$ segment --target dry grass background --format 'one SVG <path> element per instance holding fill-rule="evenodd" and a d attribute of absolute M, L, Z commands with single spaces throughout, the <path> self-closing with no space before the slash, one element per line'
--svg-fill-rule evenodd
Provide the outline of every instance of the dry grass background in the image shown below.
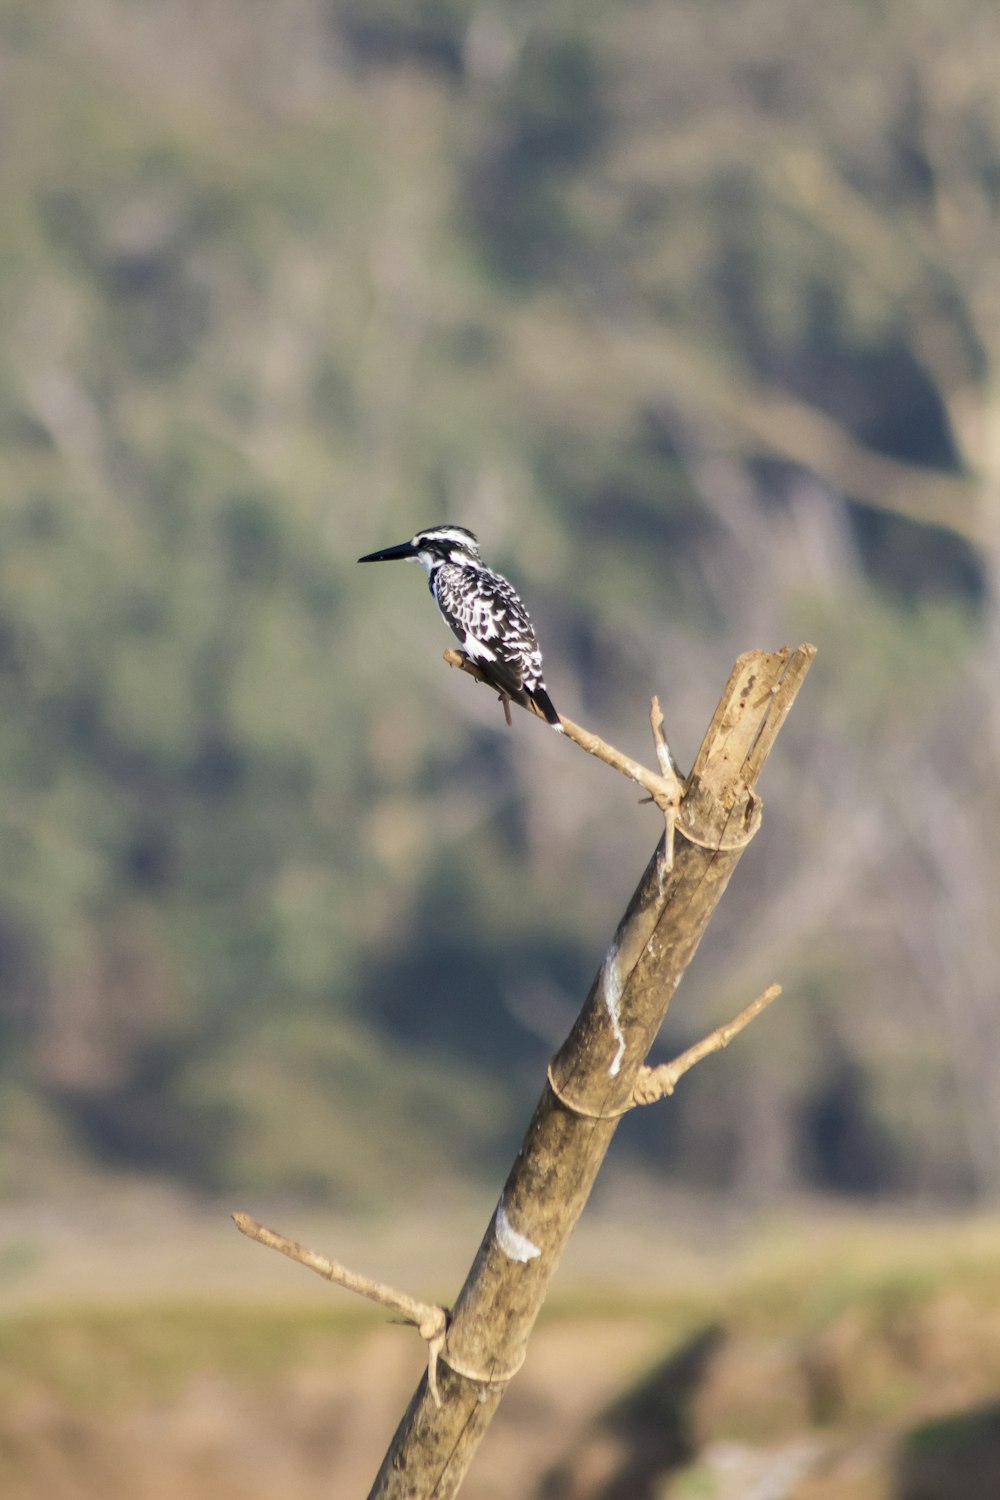
<path fill-rule="evenodd" d="M 522 1371 L 504 1402 L 463 1492 L 472 1500 L 685 1500 L 994 1500 L 1000 1492 L 1000 1225 L 993 1221 L 872 1220 L 815 1210 L 749 1225 L 687 1198 L 652 1204 L 633 1186 L 585 1218 Z M 5 1313 L 0 1328 L 0 1490 L 6 1499 L 246 1500 L 363 1496 L 422 1365 L 419 1340 L 295 1267 L 239 1239 L 222 1208 L 144 1192 L 62 1209 L 7 1214 L 0 1223 L 0 1265 Z M 366 1224 L 270 1215 L 303 1239 L 427 1295 L 450 1296 L 477 1241 L 481 1206 L 465 1202 Z"/>

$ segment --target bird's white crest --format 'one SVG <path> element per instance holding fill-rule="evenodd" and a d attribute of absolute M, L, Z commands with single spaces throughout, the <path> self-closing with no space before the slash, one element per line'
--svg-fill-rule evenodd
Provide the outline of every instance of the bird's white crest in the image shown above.
<path fill-rule="evenodd" d="M 424 540 L 437 540 L 451 542 L 466 547 L 473 546 L 478 551 L 478 540 L 474 534 L 466 528 L 455 525 L 444 525 L 434 527 L 424 528 L 417 532 L 412 539 L 413 544 L 417 545 Z"/>
<path fill-rule="evenodd" d="M 481 564 L 479 542 L 475 535 L 465 528 L 449 525 L 422 529 L 411 538 L 411 544 L 417 551 L 417 560 L 429 571 L 442 562 L 444 553 L 451 560 L 462 562 L 468 561 Z"/>

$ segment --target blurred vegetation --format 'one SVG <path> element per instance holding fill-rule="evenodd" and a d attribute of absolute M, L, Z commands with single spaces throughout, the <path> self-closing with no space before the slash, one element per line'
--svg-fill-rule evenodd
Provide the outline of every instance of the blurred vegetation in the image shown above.
<path fill-rule="evenodd" d="M 557 5 L 296 1 L 271 11 L 217 0 L 195 12 L 176 0 L 9 0 L 0 13 L 5 142 L 0 168 L 0 778 L 0 1118 L 3 1192 L 99 1166 L 158 1172 L 199 1187 L 283 1189 L 372 1205 L 399 1185 L 495 1166 L 515 1138 L 548 1052 L 584 991 L 657 831 L 624 789 L 522 721 L 508 734 L 493 701 L 439 664 L 446 638 L 416 577 L 354 570 L 353 558 L 441 518 L 469 524 L 533 605 L 556 703 L 641 754 L 648 694 L 665 693 L 674 750 L 689 761 L 737 651 L 813 637 L 821 659 L 767 785 L 769 816 L 671 1021 L 681 1046 L 777 976 L 793 998 L 733 1054 L 698 1071 L 669 1108 L 625 1126 L 623 1146 L 674 1172 L 764 1198 L 799 1187 L 965 1198 L 1000 1192 L 995 816 L 1000 703 L 995 674 L 1000 520 L 995 243 L 1000 126 L 993 70 L 1000 21 L 985 0 L 938 7 L 757 0 L 737 8 L 628 0 L 610 13 Z"/>

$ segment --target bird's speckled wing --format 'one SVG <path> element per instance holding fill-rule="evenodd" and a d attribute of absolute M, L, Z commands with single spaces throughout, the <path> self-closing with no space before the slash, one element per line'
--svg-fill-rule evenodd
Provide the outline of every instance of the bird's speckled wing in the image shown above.
<path fill-rule="evenodd" d="M 474 661 L 489 666 L 498 683 L 518 693 L 524 688 L 531 690 L 542 681 L 541 655 L 529 616 L 510 583 L 501 575 L 487 568 L 469 569 L 444 564 L 437 572 L 431 586 L 440 611 L 460 643 Z"/>

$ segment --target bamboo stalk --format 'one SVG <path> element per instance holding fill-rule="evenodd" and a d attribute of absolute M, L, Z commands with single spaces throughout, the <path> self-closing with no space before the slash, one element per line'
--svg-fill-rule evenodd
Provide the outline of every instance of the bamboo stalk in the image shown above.
<path fill-rule="evenodd" d="M 675 989 L 761 816 L 756 781 L 814 656 L 814 647 L 770 653 L 753 651 L 738 659 L 705 738 L 678 808 L 674 868 L 668 866 L 665 836 L 660 842 L 628 906 L 571 1033 L 550 1066 L 549 1078 L 453 1312 L 439 1366 L 440 1407 L 435 1403 L 426 1375 L 411 1400 L 369 1494 L 371 1500 L 452 1500 L 509 1381 L 522 1363 L 530 1333 L 573 1227 L 586 1202 L 621 1114 L 631 1106 L 645 1057 L 661 1025 Z M 615 767 L 643 786 L 629 757 Z"/>

